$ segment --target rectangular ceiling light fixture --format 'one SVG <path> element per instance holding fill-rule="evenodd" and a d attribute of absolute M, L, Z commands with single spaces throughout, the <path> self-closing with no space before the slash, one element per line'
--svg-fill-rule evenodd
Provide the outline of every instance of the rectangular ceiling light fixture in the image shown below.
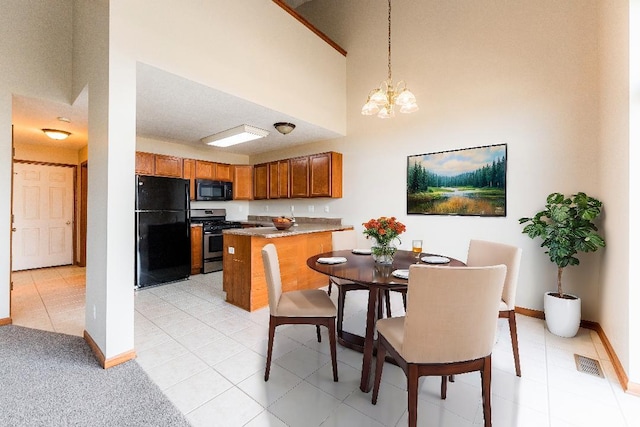
<path fill-rule="evenodd" d="M 226 147 L 253 140 L 265 137 L 270 134 L 268 131 L 248 125 L 241 125 L 236 127 L 217 133 L 201 139 L 204 144 L 220 147 Z"/>

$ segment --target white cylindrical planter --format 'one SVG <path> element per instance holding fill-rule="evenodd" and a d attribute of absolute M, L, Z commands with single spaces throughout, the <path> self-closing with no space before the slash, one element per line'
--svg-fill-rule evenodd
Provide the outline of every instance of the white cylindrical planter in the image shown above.
<path fill-rule="evenodd" d="M 552 292 L 546 292 L 544 296 L 544 310 L 546 323 L 549 331 L 558 336 L 567 338 L 574 337 L 579 330 L 581 317 L 581 300 L 574 295 L 564 294 L 576 299 L 570 299 L 560 298 L 552 296 Z"/>

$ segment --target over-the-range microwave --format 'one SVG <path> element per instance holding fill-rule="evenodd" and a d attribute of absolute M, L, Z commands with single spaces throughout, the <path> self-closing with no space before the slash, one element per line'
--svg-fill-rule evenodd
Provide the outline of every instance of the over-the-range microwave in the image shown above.
<path fill-rule="evenodd" d="M 233 189 L 232 182 L 197 179 L 196 182 L 196 201 L 224 201 L 233 199 Z"/>

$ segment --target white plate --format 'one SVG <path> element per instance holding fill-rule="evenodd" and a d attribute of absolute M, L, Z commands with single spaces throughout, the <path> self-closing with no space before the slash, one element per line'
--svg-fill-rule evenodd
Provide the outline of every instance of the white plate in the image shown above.
<path fill-rule="evenodd" d="M 353 248 L 352 253 L 357 254 L 366 255 L 370 255 L 371 253 L 371 249 L 367 248 L 362 248 L 364 249 L 354 249 Z"/>
<path fill-rule="evenodd" d="M 407 269 L 400 269 L 392 271 L 392 275 L 395 277 L 403 279 L 408 279 L 409 274 L 409 270 Z"/>
<path fill-rule="evenodd" d="M 445 257 L 439 256 L 426 256 L 421 258 L 422 261 L 426 263 L 433 264 L 445 264 L 450 262 L 450 259 Z"/>
<path fill-rule="evenodd" d="M 344 263 L 348 260 L 347 259 L 343 257 L 326 257 L 322 258 L 318 258 L 316 262 L 323 264 L 335 264 Z"/>

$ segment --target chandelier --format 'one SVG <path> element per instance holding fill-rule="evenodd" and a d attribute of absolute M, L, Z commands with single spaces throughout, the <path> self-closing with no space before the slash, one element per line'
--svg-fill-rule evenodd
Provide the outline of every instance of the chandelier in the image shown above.
<path fill-rule="evenodd" d="M 388 0 L 388 78 L 380 83 L 379 87 L 371 90 L 361 111 L 362 115 L 376 115 L 381 118 L 390 118 L 395 117 L 394 106 L 398 104 L 401 113 L 413 113 L 419 109 L 414 95 L 406 86 L 405 81 L 399 81 L 395 87 L 392 80 L 391 53 L 391 0 Z"/>

